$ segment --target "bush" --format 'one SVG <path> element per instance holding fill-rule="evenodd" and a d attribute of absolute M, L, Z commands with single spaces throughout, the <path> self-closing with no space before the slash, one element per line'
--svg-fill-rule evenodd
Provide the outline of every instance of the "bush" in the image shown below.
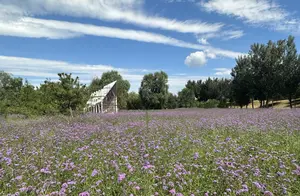
<path fill-rule="evenodd" d="M 217 108 L 220 103 L 220 101 L 214 99 L 210 99 L 205 102 L 199 102 L 198 107 L 201 108 Z"/>
<path fill-rule="evenodd" d="M 230 104 L 225 100 L 221 100 L 223 101 L 220 101 L 217 107 L 220 108 L 229 108 Z"/>

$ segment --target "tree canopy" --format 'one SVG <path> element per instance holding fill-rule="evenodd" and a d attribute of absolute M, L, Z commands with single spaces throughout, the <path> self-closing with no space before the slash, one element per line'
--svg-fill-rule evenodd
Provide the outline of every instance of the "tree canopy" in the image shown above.
<path fill-rule="evenodd" d="M 153 74 L 148 74 L 144 76 L 142 82 L 141 81 L 141 86 L 139 90 L 139 94 L 144 107 L 147 109 L 162 109 L 166 108 L 166 104 L 168 99 L 169 92 L 168 91 L 168 76 L 165 72 L 161 71 L 162 72 L 156 72 Z"/>

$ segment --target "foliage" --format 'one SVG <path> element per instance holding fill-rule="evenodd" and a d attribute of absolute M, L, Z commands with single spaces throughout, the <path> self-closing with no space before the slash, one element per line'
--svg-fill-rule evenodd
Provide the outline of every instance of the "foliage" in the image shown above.
<path fill-rule="evenodd" d="M 172 94 L 173 93 L 169 93 L 168 98 L 168 102 L 167 100 L 166 107 L 169 109 L 174 109 L 178 107 L 178 98 L 177 96 Z"/>
<path fill-rule="evenodd" d="M 84 103 L 85 85 L 80 84 L 79 79 L 79 77 L 73 78 L 72 79 L 72 74 L 60 73 L 58 74 L 59 78 L 59 82 L 55 84 L 57 85 L 54 94 L 58 103 L 60 112 L 64 114 L 68 114 L 70 112 L 72 116 L 72 111 L 84 107 L 82 107 Z"/>
<path fill-rule="evenodd" d="M 178 101 L 179 107 L 190 108 L 194 107 L 196 106 L 195 95 L 193 90 L 188 88 L 184 88 L 183 90 L 178 93 Z"/>
<path fill-rule="evenodd" d="M 139 94 L 138 94 L 134 92 L 130 92 L 128 95 L 127 104 L 127 109 L 130 110 L 138 110 L 143 109 L 142 103 L 140 98 Z"/>
<path fill-rule="evenodd" d="M 295 45 L 294 41 L 294 37 L 290 36 L 289 37 L 286 46 L 286 55 L 284 56 L 283 65 L 283 72 L 284 74 L 282 78 L 282 83 L 284 84 L 283 93 L 283 94 L 287 96 L 287 97 L 289 101 L 291 109 L 292 107 L 292 99 L 297 97 L 296 96 L 298 87 L 299 89 L 300 79 L 300 55 L 297 55 L 296 45 Z"/>
<path fill-rule="evenodd" d="M 233 77 L 231 88 L 232 90 L 232 94 L 236 104 L 242 107 L 249 104 L 250 100 L 251 90 L 250 91 L 251 87 L 253 81 L 250 74 L 251 74 L 250 58 L 246 56 L 242 57 L 240 57 L 236 60 L 237 66 L 233 69 L 231 74 Z"/>
<path fill-rule="evenodd" d="M 141 98 L 143 106 L 147 109 L 162 109 L 166 108 L 166 104 L 168 100 L 168 94 L 169 96 L 168 87 L 168 76 L 165 72 L 161 71 L 162 72 L 156 72 L 153 74 L 148 74 L 144 76 L 142 82 L 141 81 L 141 86 L 139 90 L 139 94 Z"/>
<path fill-rule="evenodd" d="M 269 101 L 281 97 L 289 98 L 290 107 L 292 108 L 292 99 L 296 97 L 297 88 L 299 88 L 300 78 L 300 58 L 297 52 L 293 37 L 289 36 L 288 40 L 280 40 L 276 42 L 269 41 L 267 44 L 254 44 L 252 45 L 248 56 L 239 57 L 236 61 L 236 65 L 232 72 L 233 79 L 232 82 L 232 87 L 234 99 L 237 104 L 241 106 L 247 105 L 251 97 L 252 101 L 256 98 L 261 101 L 261 107 L 269 107 Z"/>
<path fill-rule="evenodd" d="M 205 109 L 212 108 L 216 108 L 220 105 L 220 101 L 214 99 L 210 99 L 204 102 L 199 102 L 198 105 L 199 108 L 207 108 Z"/>

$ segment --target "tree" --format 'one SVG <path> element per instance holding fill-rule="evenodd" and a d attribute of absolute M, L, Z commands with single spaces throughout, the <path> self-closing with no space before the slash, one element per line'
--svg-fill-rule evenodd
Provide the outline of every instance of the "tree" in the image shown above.
<path fill-rule="evenodd" d="M 58 83 L 52 81 L 48 79 L 44 81 L 44 82 L 40 87 L 37 92 L 38 92 L 39 102 L 40 103 L 39 110 L 40 114 L 45 115 L 51 115 L 58 114 L 60 109 L 59 102 L 57 99 L 56 92 L 59 91 L 59 87 Z"/>
<path fill-rule="evenodd" d="M 130 88 L 130 84 L 129 81 L 123 79 L 123 77 L 116 71 L 110 71 L 102 74 L 101 78 L 95 78 L 93 79 L 89 88 L 90 93 L 100 90 L 106 85 L 112 82 L 117 81 L 116 86 L 117 84 L 117 89 L 118 107 L 121 109 L 125 109 L 127 108 L 127 104 L 128 92 Z"/>
<path fill-rule="evenodd" d="M 188 108 L 195 107 L 196 104 L 194 91 L 188 88 L 184 88 L 181 92 L 178 93 L 178 99 L 180 108 L 181 107 Z"/>
<path fill-rule="evenodd" d="M 178 98 L 177 96 L 172 94 L 173 93 L 169 93 L 168 98 L 166 105 L 166 108 L 170 109 L 174 109 L 178 107 L 178 103 L 176 102 L 178 102 Z"/>
<path fill-rule="evenodd" d="M 161 109 L 166 108 L 166 104 L 168 99 L 169 92 L 168 94 L 168 84 L 167 86 L 168 80 L 168 75 L 164 72 L 160 71 L 162 72 L 156 72 L 153 74 L 148 74 L 143 77 L 139 91 L 143 106 L 147 109 Z"/>
<path fill-rule="evenodd" d="M 73 79 L 72 74 L 60 73 L 58 74 L 59 78 L 59 82 L 57 84 L 57 90 L 55 93 L 56 98 L 59 104 L 59 106 L 60 112 L 65 114 L 70 112 L 71 116 L 73 116 L 72 111 L 76 110 L 83 106 L 84 102 L 85 89 L 85 85 L 80 84 L 79 79 L 79 77 L 74 78 Z"/>
<path fill-rule="evenodd" d="M 291 109 L 293 107 L 292 100 L 296 95 L 297 90 L 299 86 L 300 80 L 300 58 L 297 54 L 296 46 L 294 41 L 294 37 L 290 36 L 289 37 L 286 44 L 286 49 L 285 47 L 286 52 L 283 61 L 283 71 L 282 76 L 284 86 L 283 90 L 283 94 L 287 96 L 289 101 L 289 105 Z"/>
<path fill-rule="evenodd" d="M 185 86 L 187 88 L 193 91 L 195 96 L 198 100 L 200 100 L 200 96 L 201 88 L 202 80 L 194 81 L 189 80 Z"/>
<path fill-rule="evenodd" d="M 21 89 L 23 84 L 22 82 L 22 78 L 15 78 L 11 75 L 5 72 L 1 71 L 0 74 L 0 112 L 5 114 L 5 115 L 11 111 L 8 110 L 16 109 L 19 105 L 19 97 Z"/>
<path fill-rule="evenodd" d="M 142 105 L 141 100 L 139 94 L 138 94 L 134 92 L 130 92 L 128 95 L 127 104 L 127 109 L 130 110 L 137 110 L 142 109 Z"/>
<path fill-rule="evenodd" d="M 236 59 L 236 65 L 233 69 L 231 74 L 233 78 L 231 83 L 232 95 L 235 102 L 238 105 L 242 108 L 244 106 L 249 104 L 251 91 L 249 87 L 250 87 L 251 83 L 251 76 L 249 71 L 250 61 L 249 57 L 245 56 L 241 56 L 243 57 L 238 57 L 238 59 Z"/>
<path fill-rule="evenodd" d="M 40 105 L 41 105 L 39 101 L 39 95 L 37 90 L 34 89 L 36 88 L 32 85 L 26 80 L 25 81 L 25 82 L 21 88 L 18 100 L 19 101 L 19 105 L 18 107 L 20 112 L 28 116 L 31 115 L 38 115 L 39 113 Z"/>

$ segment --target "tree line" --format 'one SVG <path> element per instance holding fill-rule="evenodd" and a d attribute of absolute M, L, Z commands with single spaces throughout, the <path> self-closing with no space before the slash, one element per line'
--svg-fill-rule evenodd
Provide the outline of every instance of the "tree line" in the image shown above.
<path fill-rule="evenodd" d="M 290 36 L 287 40 L 280 40 L 276 42 L 269 41 L 267 44 L 252 44 L 248 54 L 237 58 L 235 67 L 232 69 L 231 78 L 209 78 L 204 81 L 200 80 L 196 81 L 188 81 L 183 89 L 176 95 L 169 92 L 168 79 L 168 75 L 163 71 L 147 74 L 143 78 L 138 93 L 134 92 L 129 93 L 130 85 L 129 81 L 125 80 L 117 71 L 104 72 L 100 78 L 94 78 L 90 85 L 84 85 L 80 83 L 79 77 L 73 77 L 72 74 L 62 73 L 58 74 L 59 80 L 55 82 L 47 79 L 39 87 L 35 87 L 26 80 L 18 77 L 14 77 L 8 73 L 0 71 L 0 114 L 48 115 L 63 114 L 71 115 L 82 112 L 91 93 L 101 89 L 106 85 L 117 80 L 118 108 L 123 109 L 135 110 L 142 109 L 163 109 L 186 108 L 196 107 L 203 108 L 211 108 L 215 107 L 226 108 L 233 106 L 247 106 L 250 102 L 254 108 L 254 100 L 260 100 L 260 107 L 269 107 L 270 101 L 276 100 L 289 99 L 289 107 L 293 108 L 293 102 L 300 94 L 300 56 L 297 52 L 294 37 Z"/>
<path fill-rule="evenodd" d="M 260 101 L 260 107 L 268 107 L 270 100 L 283 99 L 288 99 L 290 107 L 291 109 L 293 106 L 292 101 L 297 98 L 299 90 L 300 76 L 300 56 L 297 52 L 295 41 L 293 36 L 289 36 L 287 40 L 279 40 L 275 42 L 270 41 L 266 44 L 260 44 L 258 43 L 251 45 L 248 55 L 242 56 L 236 59 L 236 65 L 232 71 L 232 95 L 237 104 L 241 106 L 246 105 L 251 101 L 253 106 L 253 101 L 256 99 Z"/>

